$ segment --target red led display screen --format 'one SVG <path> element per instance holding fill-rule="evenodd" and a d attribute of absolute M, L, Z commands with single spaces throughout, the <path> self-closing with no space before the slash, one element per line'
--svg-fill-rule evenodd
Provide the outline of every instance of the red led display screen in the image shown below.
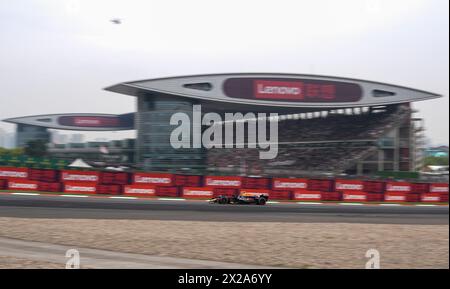
<path fill-rule="evenodd" d="M 117 117 L 111 117 L 91 116 L 63 116 L 58 119 L 58 123 L 65 126 L 84 127 L 120 127 L 120 119 Z"/>
<path fill-rule="evenodd" d="M 304 79 L 291 79 L 255 78 L 230 78 L 225 81 L 223 86 L 224 92 L 228 97 L 259 100 L 266 101 L 312 102 L 329 102 L 333 103 L 346 102 L 354 102 L 359 101 L 362 97 L 362 88 L 358 84 L 343 82 L 322 80 Z"/>

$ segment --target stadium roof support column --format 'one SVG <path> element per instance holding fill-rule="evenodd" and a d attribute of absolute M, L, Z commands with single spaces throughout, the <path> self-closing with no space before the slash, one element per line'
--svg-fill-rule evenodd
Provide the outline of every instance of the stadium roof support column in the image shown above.
<path fill-rule="evenodd" d="M 379 149 L 378 152 L 378 171 L 384 171 L 384 151 L 381 149 Z"/>
<path fill-rule="evenodd" d="M 358 162 L 357 165 L 357 175 L 363 175 L 363 162 Z"/>

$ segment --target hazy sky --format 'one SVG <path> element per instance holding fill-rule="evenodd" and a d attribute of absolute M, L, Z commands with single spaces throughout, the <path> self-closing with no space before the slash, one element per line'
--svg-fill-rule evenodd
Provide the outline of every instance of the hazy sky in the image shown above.
<path fill-rule="evenodd" d="M 236 0 L 127 1 L 0 0 L 0 119 L 27 115 L 72 112 L 123 113 L 135 110 L 134 98 L 105 91 L 101 88 L 124 81 L 180 75 L 229 72 L 273 72 L 321 74 L 365 79 L 402 85 L 430 91 L 445 95 L 440 99 L 416 103 L 419 116 L 425 118 L 427 134 L 434 144 L 449 144 L 449 0 L 328 0 L 292 1 Z M 89 138 L 97 137 L 120 138 L 133 135 L 132 132 L 89 133 Z M 0 128 L 13 132 L 14 125 L 0 123 Z M 120 18 L 124 21 L 119 26 L 110 22 L 111 18 Z"/>

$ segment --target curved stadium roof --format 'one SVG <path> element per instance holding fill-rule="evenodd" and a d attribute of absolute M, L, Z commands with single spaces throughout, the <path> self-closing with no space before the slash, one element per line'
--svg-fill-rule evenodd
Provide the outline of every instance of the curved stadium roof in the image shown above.
<path fill-rule="evenodd" d="M 184 76 L 153 79 L 120 83 L 106 88 L 104 90 L 135 96 L 146 95 L 174 96 L 193 99 L 215 110 L 222 110 L 246 108 L 269 110 L 275 111 L 287 109 L 312 108 L 341 108 L 383 105 L 411 102 L 442 97 L 438 94 L 401 86 L 356 79 L 327 76 L 298 74 L 244 73 L 237 73 L 233 74 L 219 74 Z"/>
<path fill-rule="evenodd" d="M 146 95 L 152 97 L 162 97 L 182 99 L 189 99 L 201 104 L 203 111 L 260 112 L 296 113 L 328 109 L 386 105 L 419 101 L 441 97 L 439 94 L 401 86 L 357 79 L 327 76 L 301 74 L 257 73 L 232 73 L 228 74 L 211 74 L 161 78 L 120 83 L 106 88 L 105 90 L 133 96 Z M 3 121 L 18 124 L 32 125 L 58 129 L 96 131 L 130 130 L 134 128 L 134 113 L 120 114 L 72 113 L 29 116 L 10 118 Z"/>
<path fill-rule="evenodd" d="M 67 114 L 54 114 L 44 115 L 26 116 L 6 119 L 2 121 L 18 124 L 38 126 L 49 128 L 71 130 L 96 131 L 104 131 L 127 130 L 134 129 L 134 113 L 123 114 L 119 115 L 111 114 L 85 113 L 69 113 Z"/>

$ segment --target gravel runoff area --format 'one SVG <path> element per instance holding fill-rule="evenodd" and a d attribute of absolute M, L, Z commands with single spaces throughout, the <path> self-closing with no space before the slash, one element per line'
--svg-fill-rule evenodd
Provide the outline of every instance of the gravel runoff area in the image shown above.
<path fill-rule="evenodd" d="M 381 268 L 449 268 L 449 225 L 391 225 L 381 224 L 311 223 L 209 222 L 137 220 L 100 220 L 0 218 L 0 236 L 4 237 L 66 245 L 142 254 L 200 259 L 248 264 L 297 268 L 365 268 L 367 250 L 376 249 L 380 252 Z M 12 256 L 0 256 L 0 267 L 17 268 L 54 268 L 54 264 L 43 264 L 34 261 L 17 259 Z"/>
<path fill-rule="evenodd" d="M 9 256 L 0 256 L 0 269 L 62 269 L 65 267 L 61 265 L 62 264 L 47 262 L 33 260 L 30 260 L 22 258 L 13 257 Z"/>

